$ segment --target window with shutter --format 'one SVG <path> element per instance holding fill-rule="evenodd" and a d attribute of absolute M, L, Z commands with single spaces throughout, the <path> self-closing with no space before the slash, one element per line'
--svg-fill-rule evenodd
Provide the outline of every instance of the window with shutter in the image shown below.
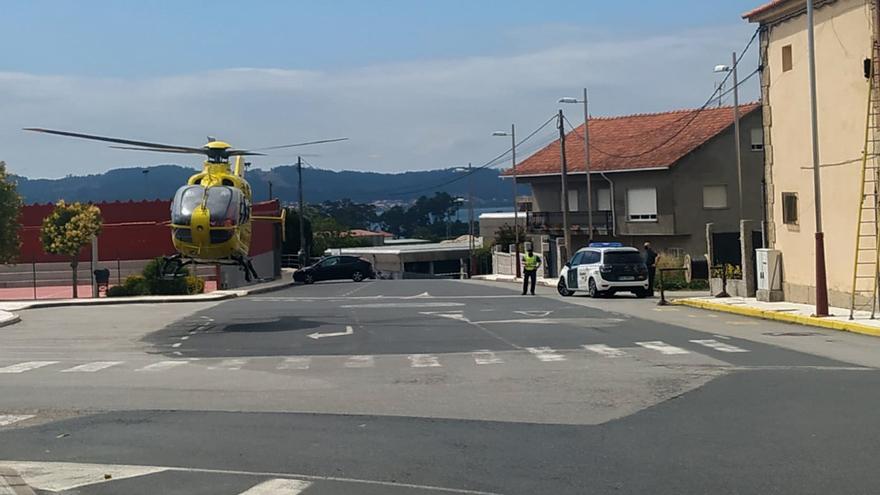
<path fill-rule="evenodd" d="M 627 205 L 628 219 L 631 221 L 642 221 L 649 222 L 657 220 L 657 197 L 655 188 L 639 188 L 637 189 L 629 189 L 627 192 Z"/>

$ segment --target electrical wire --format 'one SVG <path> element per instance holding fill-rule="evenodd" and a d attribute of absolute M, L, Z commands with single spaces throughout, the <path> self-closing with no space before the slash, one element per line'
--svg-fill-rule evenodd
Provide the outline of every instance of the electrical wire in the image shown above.
<path fill-rule="evenodd" d="M 506 151 L 477 167 L 473 167 L 467 172 L 440 183 L 435 184 L 431 186 L 422 187 L 415 189 L 386 193 L 388 196 L 404 196 L 432 190 L 460 181 L 481 170 L 497 165 L 511 153 L 512 149 L 507 149 Z M 546 127 L 550 123 L 558 117 L 555 114 L 549 118 L 540 126 L 519 142 L 513 147 L 517 149 Z"/>
<path fill-rule="evenodd" d="M 714 90 L 712 94 L 701 107 L 689 114 L 691 118 L 679 129 L 665 140 L 657 145 L 647 150 L 631 155 L 619 155 L 605 151 L 591 144 L 591 149 L 610 157 L 624 159 L 638 158 L 654 152 L 668 144 L 677 137 L 695 121 L 697 117 L 717 99 L 717 95 L 723 86 L 732 75 L 760 32 L 760 28 L 755 31 L 743 50 L 739 55 L 736 60 L 733 67 L 729 70 L 719 86 Z M 574 132 L 579 139 L 584 140 L 584 137 Z M 753 76 L 755 72 L 760 71 L 759 68 L 747 77 Z M 569 126 L 573 128 L 572 124 L 568 122 Z M 737 87 L 742 83 L 738 82 Z"/>

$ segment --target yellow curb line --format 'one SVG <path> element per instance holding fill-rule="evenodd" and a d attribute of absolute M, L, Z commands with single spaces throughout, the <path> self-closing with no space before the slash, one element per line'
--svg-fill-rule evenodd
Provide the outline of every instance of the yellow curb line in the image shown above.
<path fill-rule="evenodd" d="M 756 308 L 735 306 L 727 304 L 685 298 L 673 300 L 672 304 L 689 306 L 701 309 L 731 313 L 752 317 L 818 327 L 880 337 L 880 327 L 874 327 L 854 322 L 834 320 L 770 310 L 765 310 Z"/>

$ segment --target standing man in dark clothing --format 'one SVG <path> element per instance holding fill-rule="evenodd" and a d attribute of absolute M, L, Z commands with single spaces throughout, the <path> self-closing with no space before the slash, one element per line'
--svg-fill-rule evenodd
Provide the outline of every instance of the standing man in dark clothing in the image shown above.
<path fill-rule="evenodd" d="M 530 282 L 530 291 L 531 295 L 535 295 L 535 290 L 537 271 L 541 264 L 541 258 L 533 252 L 533 248 L 531 244 L 528 244 L 527 252 L 523 257 L 523 286 L 522 295 L 526 295 L 529 288 L 529 280 Z"/>
<path fill-rule="evenodd" d="M 656 262 L 658 255 L 652 248 L 650 242 L 645 242 L 644 245 L 645 255 L 644 253 L 645 262 L 647 266 L 649 285 L 648 291 L 650 296 L 654 296 L 654 286 L 656 267 Z"/>

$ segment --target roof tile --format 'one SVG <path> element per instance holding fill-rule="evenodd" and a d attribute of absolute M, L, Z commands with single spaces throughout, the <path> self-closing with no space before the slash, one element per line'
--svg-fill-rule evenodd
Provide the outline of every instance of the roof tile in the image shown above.
<path fill-rule="evenodd" d="M 679 110 L 662 113 L 596 118 L 590 118 L 590 154 L 592 171 L 615 171 L 650 168 L 667 168 L 733 124 L 733 106 L 717 108 Z M 517 164 L 517 175 L 535 175 L 558 174 L 560 170 L 560 158 L 559 139 Z M 583 123 L 566 136 L 566 155 L 569 173 L 585 171 L 583 137 Z M 741 118 L 760 107 L 759 102 L 740 105 Z M 504 175 L 511 175 L 511 169 L 504 170 Z"/>

